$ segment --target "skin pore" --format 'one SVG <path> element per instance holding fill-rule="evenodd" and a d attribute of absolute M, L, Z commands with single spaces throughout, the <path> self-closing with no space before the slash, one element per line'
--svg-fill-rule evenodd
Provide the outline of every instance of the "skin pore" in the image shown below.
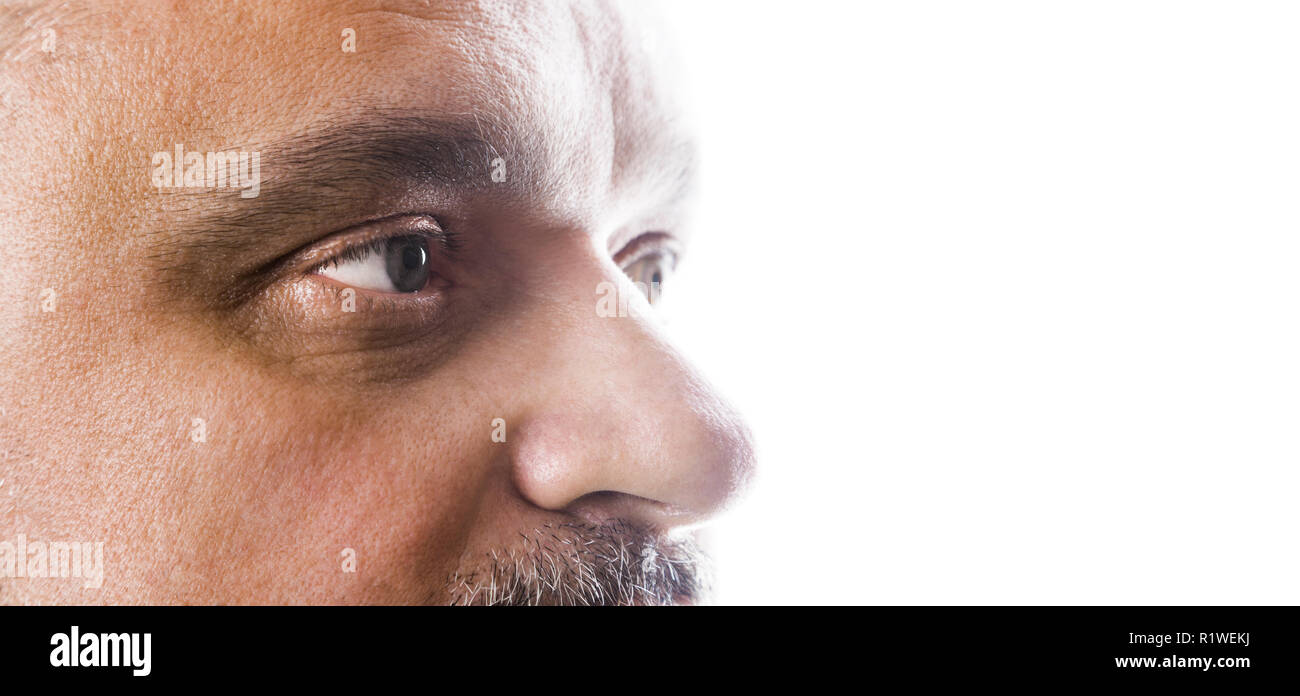
<path fill-rule="evenodd" d="M 673 264 L 686 247 L 695 150 L 656 23 L 640 3 L 268 2 L 6 4 L 0 89 L 6 159 L 0 167 L 0 355 L 0 539 L 103 542 L 103 583 L 93 589 L 72 578 L 0 578 L 0 603 L 651 603 L 699 600 L 707 573 L 695 564 L 690 531 L 731 502 L 753 472 L 751 437 L 737 416 L 668 342 L 653 309 L 632 281 L 670 283 Z M 179 145 L 190 151 L 260 152 L 260 190 L 155 186 L 151 157 Z M 602 282 L 632 296 L 626 316 L 605 316 L 596 309 Z M 344 29 L 354 30 L 355 51 L 343 50 Z"/>

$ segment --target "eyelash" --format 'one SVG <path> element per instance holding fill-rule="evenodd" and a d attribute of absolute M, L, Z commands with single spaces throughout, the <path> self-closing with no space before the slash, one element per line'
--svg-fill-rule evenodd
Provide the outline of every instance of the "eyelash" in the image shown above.
<path fill-rule="evenodd" d="M 345 248 L 319 264 L 312 269 L 313 274 L 329 268 L 336 268 L 345 261 L 359 261 L 363 260 L 372 253 L 382 253 L 388 243 L 395 239 L 413 235 L 397 233 L 354 244 Z M 427 238 L 429 235 L 419 235 Z"/>

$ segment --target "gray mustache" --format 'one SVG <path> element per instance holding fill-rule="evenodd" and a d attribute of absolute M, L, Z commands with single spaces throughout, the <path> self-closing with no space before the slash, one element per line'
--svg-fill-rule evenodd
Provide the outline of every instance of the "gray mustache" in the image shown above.
<path fill-rule="evenodd" d="M 693 540 L 664 541 L 626 522 L 617 520 L 602 524 L 554 523 L 520 534 L 521 541 L 511 547 L 488 550 L 480 564 L 458 571 L 449 580 L 447 588 L 453 605 L 506 606 L 540 606 L 660 605 L 700 601 L 707 595 L 712 584 L 706 557 Z"/>

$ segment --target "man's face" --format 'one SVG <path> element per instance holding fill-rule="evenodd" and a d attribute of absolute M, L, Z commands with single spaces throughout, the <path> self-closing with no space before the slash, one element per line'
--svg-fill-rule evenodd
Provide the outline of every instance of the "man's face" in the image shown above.
<path fill-rule="evenodd" d="M 0 171 L 0 347 L 0 540 L 104 542 L 103 586 L 88 589 L 77 579 L 0 577 L 0 601 L 196 603 L 649 602 L 690 599 L 702 577 L 681 535 L 730 500 L 750 475 L 752 452 L 743 424 L 665 340 L 650 304 L 635 284 L 664 282 L 685 245 L 685 206 L 694 168 L 692 144 L 660 62 L 660 37 L 637 9 L 584 3 L 350 2 L 292 4 L 269 1 L 231 3 L 97 3 L 81 7 L 21 5 L 4 11 L 0 89 L 5 159 Z M 220 187 L 207 153 L 247 153 Z"/>

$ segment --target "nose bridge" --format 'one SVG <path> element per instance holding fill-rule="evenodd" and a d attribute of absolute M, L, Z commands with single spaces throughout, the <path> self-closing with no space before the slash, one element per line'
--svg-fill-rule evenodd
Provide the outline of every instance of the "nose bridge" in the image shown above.
<path fill-rule="evenodd" d="M 622 517 L 657 526 L 692 524 L 718 511 L 743 485 L 751 472 L 753 455 L 749 434 L 737 415 L 663 337 L 643 298 L 632 298 L 625 313 L 598 311 L 603 283 L 615 283 L 620 293 L 639 292 L 625 277 L 604 270 L 573 281 L 563 308 L 552 306 L 549 311 L 564 311 L 567 320 L 550 323 L 548 361 L 527 375 L 533 385 L 524 417 L 512 439 L 513 473 L 521 494 L 539 507 L 599 517 Z"/>

